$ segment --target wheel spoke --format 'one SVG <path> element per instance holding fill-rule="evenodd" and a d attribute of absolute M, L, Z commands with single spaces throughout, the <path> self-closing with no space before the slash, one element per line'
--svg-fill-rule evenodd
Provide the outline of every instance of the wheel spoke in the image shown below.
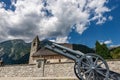
<path fill-rule="evenodd" d="M 95 80 L 95 73 L 93 71 L 93 80 Z"/>
<path fill-rule="evenodd" d="M 101 71 L 97 70 L 96 71 L 96 72 L 105 77 L 106 77 Z"/>
<path fill-rule="evenodd" d="M 88 66 L 90 65 L 84 62 L 82 62 L 84 65 Z"/>
<path fill-rule="evenodd" d="M 87 59 L 88 55 L 86 58 L 87 61 L 85 61 L 89 63 L 90 66 L 91 63 L 89 59 L 88 57 Z"/>
<path fill-rule="evenodd" d="M 92 69 L 90 69 L 86 71 L 85 70 L 85 74 L 89 73 Z"/>
<path fill-rule="evenodd" d="M 95 74 L 95 80 L 98 80 L 98 76 L 99 77 L 96 71 L 95 72 L 94 76 Z"/>
<path fill-rule="evenodd" d="M 79 67 L 82 69 L 89 69 L 89 67 Z"/>
<path fill-rule="evenodd" d="M 96 65 L 99 58 L 100 57 L 97 57 L 94 63 L 94 65 Z"/>
<path fill-rule="evenodd" d="M 92 72 L 91 70 L 87 78 L 87 80 L 89 80 L 91 76 Z"/>
<path fill-rule="evenodd" d="M 99 67 L 104 63 L 101 63 L 97 65 L 96 66 L 95 68 Z"/>
<path fill-rule="evenodd" d="M 98 70 L 106 70 L 104 68 L 98 67 L 100 68 L 95 68 Z"/>

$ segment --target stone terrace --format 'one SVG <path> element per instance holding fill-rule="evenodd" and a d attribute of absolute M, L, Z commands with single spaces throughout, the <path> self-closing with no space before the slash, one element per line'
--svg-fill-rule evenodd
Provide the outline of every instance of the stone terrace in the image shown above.
<path fill-rule="evenodd" d="M 0 80 L 44 80 L 42 79 L 47 80 L 47 79 L 49 80 L 74 80 L 76 79 L 76 77 L 74 73 L 74 63 L 65 63 L 61 64 L 47 64 L 44 66 L 44 70 L 43 67 L 39 68 L 38 69 L 36 65 L 8 65 L 1 67 L 0 68 Z M 120 60 L 115 60 L 113 61 L 107 61 L 108 64 L 110 68 L 110 70 L 112 70 L 116 72 L 120 73 Z M 62 79 L 65 78 L 67 79 Z M 46 79 L 44 79 L 45 77 Z M 53 79 L 54 78 L 56 79 Z"/>

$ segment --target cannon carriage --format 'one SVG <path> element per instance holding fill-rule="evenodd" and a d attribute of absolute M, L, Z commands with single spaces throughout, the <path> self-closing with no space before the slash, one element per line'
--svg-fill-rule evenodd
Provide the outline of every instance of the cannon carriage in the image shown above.
<path fill-rule="evenodd" d="M 108 65 L 104 59 L 100 56 L 93 53 L 89 53 L 85 54 L 79 51 L 75 51 L 71 49 L 65 47 L 57 44 L 57 43 L 52 42 L 48 40 L 44 40 L 40 42 L 40 44 L 39 48 L 42 48 L 43 47 L 55 52 L 64 56 L 68 58 L 73 60 L 75 62 L 74 69 L 75 74 L 79 80 L 120 80 L 120 77 L 119 79 L 115 79 L 115 77 L 110 77 L 113 75 L 109 73 L 111 72 L 110 71 Z"/>

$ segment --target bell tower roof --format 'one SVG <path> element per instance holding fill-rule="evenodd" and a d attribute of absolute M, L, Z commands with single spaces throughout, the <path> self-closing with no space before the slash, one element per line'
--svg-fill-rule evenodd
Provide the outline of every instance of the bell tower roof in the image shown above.
<path fill-rule="evenodd" d="M 40 42 L 39 39 L 38 34 L 33 40 L 33 42 Z"/>

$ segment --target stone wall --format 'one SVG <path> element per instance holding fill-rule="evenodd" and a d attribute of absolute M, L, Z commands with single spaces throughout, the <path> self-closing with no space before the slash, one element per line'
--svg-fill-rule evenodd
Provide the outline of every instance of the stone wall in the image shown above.
<path fill-rule="evenodd" d="M 18 65 L 10 66 L 12 65 L 8 66 L 0 67 L 0 77 L 75 77 L 74 70 L 74 63 L 64 63 L 62 64 L 47 64 L 44 66 L 44 70 L 43 67 L 43 65 L 41 68 L 37 68 L 37 66 L 35 65 Z M 109 65 L 110 69 L 116 72 L 120 73 L 120 61 L 107 61 Z"/>
<path fill-rule="evenodd" d="M 44 70 L 45 74 L 44 72 L 45 76 L 46 77 L 75 77 L 74 70 L 74 63 L 65 63 L 67 64 L 63 63 L 65 64 L 49 64 L 45 65 L 45 72 Z"/>
<path fill-rule="evenodd" d="M 109 66 L 110 70 L 120 73 L 120 60 L 113 60 L 115 61 L 110 60 L 112 61 L 107 61 L 107 62 Z"/>
<path fill-rule="evenodd" d="M 41 68 L 37 68 L 37 66 L 33 65 L 15 65 L 13 66 L 8 66 L 0 67 L 0 77 L 39 77 L 40 75 L 40 78 L 43 74 L 43 69 Z"/>

